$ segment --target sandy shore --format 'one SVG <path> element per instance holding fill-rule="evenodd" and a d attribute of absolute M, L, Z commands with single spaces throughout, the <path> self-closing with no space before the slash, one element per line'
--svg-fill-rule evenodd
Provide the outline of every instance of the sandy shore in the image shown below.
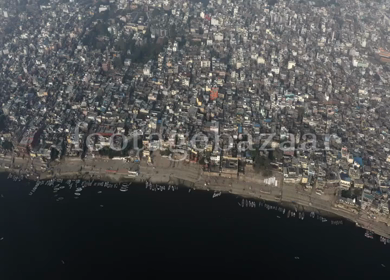
<path fill-rule="evenodd" d="M 152 183 L 178 185 L 201 190 L 229 193 L 246 198 L 270 201 L 294 208 L 301 207 L 306 211 L 312 211 L 321 212 L 321 215 L 336 215 L 357 223 L 362 227 L 369 229 L 382 236 L 390 239 L 390 227 L 385 223 L 371 219 L 365 214 L 358 211 L 360 209 L 342 209 L 337 207 L 335 194 L 338 189 L 330 188 L 321 196 L 316 194 L 314 190 L 306 191 L 298 184 L 284 184 L 282 174 L 276 172 L 272 175 L 279 182 L 277 187 L 264 184 L 264 178 L 260 174 L 256 174 L 248 167 L 245 175 L 230 174 L 223 174 L 204 172 L 199 164 L 184 162 L 174 162 L 159 156 L 154 158 L 153 165 L 129 163 L 117 160 L 99 159 L 67 159 L 54 163 L 47 169 L 45 164 L 36 159 L 8 158 L 0 157 L 0 172 L 11 172 L 17 174 L 29 174 L 28 179 L 34 180 L 39 179 L 43 180 L 53 178 L 95 180 L 109 181 L 117 183 L 129 181 L 136 182 L 144 182 L 148 181 Z M 128 178 L 128 170 L 139 170 L 139 176 L 132 178 Z M 10 168 L 5 168 L 7 163 Z"/>

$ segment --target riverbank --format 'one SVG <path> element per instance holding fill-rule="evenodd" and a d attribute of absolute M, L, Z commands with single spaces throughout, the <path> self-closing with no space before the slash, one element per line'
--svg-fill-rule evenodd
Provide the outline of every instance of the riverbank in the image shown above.
<path fill-rule="evenodd" d="M 336 207 L 336 198 L 332 193 L 336 191 L 331 189 L 321 197 L 313 191 L 309 192 L 303 190 L 299 185 L 283 183 L 283 175 L 275 172 L 273 175 L 279 186 L 267 185 L 261 175 L 248 172 L 244 175 L 238 176 L 206 172 L 198 165 L 185 162 L 173 162 L 159 156 L 154 162 L 153 166 L 143 163 L 137 164 L 111 160 L 85 159 L 87 160 L 70 159 L 54 164 L 44 171 L 36 170 L 43 164 L 40 162 L 15 158 L 13 166 L 19 166 L 19 168 L 0 169 L 0 171 L 26 175 L 31 174 L 27 178 L 31 180 L 49 180 L 54 178 L 105 181 L 116 183 L 132 182 L 139 183 L 149 182 L 155 184 L 183 186 L 189 188 L 200 190 L 234 194 L 244 198 L 269 201 L 293 208 L 302 207 L 302 210 L 308 212 L 315 211 L 323 216 L 335 215 L 349 220 L 386 238 L 390 238 L 390 227 L 385 223 L 372 220 L 365 214 Z M 140 174 L 136 177 L 128 177 L 129 169 L 137 169 Z"/>
<path fill-rule="evenodd" d="M 120 185 L 100 182 L 55 181 L 51 184 L 47 182 L 36 188 L 34 182 L 25 180 L 19 181 L 7 180 L 6 174 L 0 174 L 0 209 L 0 237 L 4 238 L 0 244 L 4 256 L 3 271 L 6 279 L 28 279 L 28 273 L 33 270 L 36 276 L 40 272 L 48 276 L 40 279 L 52 279 L 59 275 L 66 279 L 99 277 L 103 271 L 107 271 L 106 278 L 112 278 L 113 274 L 125 275 L 131 267 L 144 271 L 187 271 L 195 268 L 200 271 L 222 273 L 224 268 L 232 266 L 238 273 L 247 273 L 250 278 L 259 273 L 259 263 L 264 268 L 269 268 L 270 273 L 283 269 L 289 278 L 321 272 L 326 269 L 330 279 L 336 275 L 335 268 L 342 269 L 349 278 L 352 274 L 362 275 L 356 269 L 364 270 L 371 276 L 387 270 L 390 266 L 389 245 L 383 245 L 377 236 L 372 240 L 364 237 L 364 229 L 356 228 L 354 223 L 343 220 L 342 226 L 336 223 L 339 219 L 328 219 L 325 223 L 317 214 L 315 218 L 305 214 L 304 220 L 299 219 L 299 213 L 288 218 L 289 209 L 281 209 L 278 205 L 260 200 L 255 207 L 251 206 L 255 200 L 242 198 L 232 194 L 225 194 L 212 198 L 215 191 L 196 191 L 186 188 L 163 187 L 132 183 L 126 192 L 120 191 Z"/>

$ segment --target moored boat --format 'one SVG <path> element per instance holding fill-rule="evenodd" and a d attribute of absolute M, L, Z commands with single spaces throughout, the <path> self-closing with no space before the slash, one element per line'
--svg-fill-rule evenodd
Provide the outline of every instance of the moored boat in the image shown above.
<path fill-rule="evenodd" d="M 366 238 L 373 239 L 373 232 L 368 230 L 366 230 L 365 235 Z"/>

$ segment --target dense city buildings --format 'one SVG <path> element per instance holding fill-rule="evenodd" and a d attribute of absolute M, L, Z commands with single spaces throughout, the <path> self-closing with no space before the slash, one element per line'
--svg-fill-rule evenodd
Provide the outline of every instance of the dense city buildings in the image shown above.
<path fill-rule="evenodd" d="M 184 156 L 183 160 L 201 165 L 204 171 L 222 176 L 244 176 L 249 172 L 259 173 L 266 177 L 280 173 L 284 183 L 300 185 L 304 191 L 320 196 L 335 195 L 334 205 L 349 211 L 363 211 L 370 219 L 387 221 L 389 213 L 390 159 L 390 143 L 389 139 L 390 69 L 388 1 L 316 0 L 312 1 L 213 0 L 200 2 L 185 0 L 108 0 L 104 1 L 80 0 L 4 0 L 0 13 L 0 80 L 2 111 L 0 122 L 3 154 L 13 153 L 17 157 L 39 158 L 48 169 L 51 163 L 67 158 L 123 158 L 128 162 L 153 164 L 153 151 L 165 156 Z M 200 135 L 207 136 L 207 141 L 199 143 Z M 130 139 L 126 146 L 123 135 Z"/>

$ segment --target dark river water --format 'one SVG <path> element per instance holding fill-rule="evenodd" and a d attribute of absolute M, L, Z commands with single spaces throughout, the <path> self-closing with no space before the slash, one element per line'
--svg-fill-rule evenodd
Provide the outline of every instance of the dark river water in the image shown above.
<path fill-rule="evenodd" d="M 289 217 L 277 210 L 268 210 L 256 203 L 256 208 L 243 208 L 239 206 L 243 199 L 225 194 L 212 199 L 213 192 L 189 191 L 185 188 L 167 188 L 163 191 L 153 191 L 142 185 L 130 185 L 127 192 L 122 192 L 118 189 L 94 186 L 84 188 L 79 196 L 75 196 L 76 187 L 74 182 L 72 189 L 64 182 L 65 188 L 53 193 L 53 186 L 40 186 L 32 193 L 35 182 L 6 180 L 6 174 L 0 174 L 0 238 L 0 279 L 124 279 L 131 278 L 142 279 L 152 276 L 176 275 L 185 279 L 194 274 L 203 277 L 246 277 L 250 279 L 277 278 L 301 279 L 305 278 L 350 279 L 373 279 L 377 276 L 388 277 L 390 265 L 390 245 L 380 244 L 378 235 L 372 240 L 364 237 L 365 231 L 346 221 L 340 226 L 331 225 L 331 221 L 323 222 L 306 214 L 304 220 Z"/>

